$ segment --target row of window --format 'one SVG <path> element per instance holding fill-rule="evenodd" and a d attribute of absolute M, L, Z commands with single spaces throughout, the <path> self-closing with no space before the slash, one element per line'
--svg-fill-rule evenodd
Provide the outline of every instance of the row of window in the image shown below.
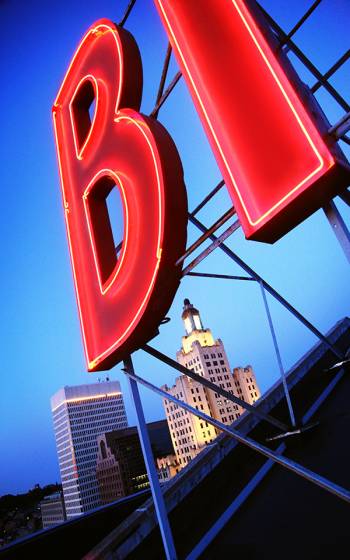
<path fill-rule="evenodd" d="M 122 411 L 122 413 L 125 409 L 123 402 L 114 401 L 116 402 L 103 402 L 97 407 L 93 406 L 93 410 L 96 415 L 100 412 L 105 413 L 105 412 Z M 68 412 L 70 418 L 74 418 L 86 415 L 86 411 L 75 410 L 71 406 Z"/>
<path fill-rule="evenodd" d="M 218 352 L 217 354 L 213 353 L 212 352 L 209 357 L 209 354 L 204 354 L 204 358 L 206 359 L 220 357 L 218 358 L 222 358 L 223 357 L 222 353 Z"/>
<path fill-rule="evenodd" d="M 192 357 L 194 358 L 190 361 L 186 363 L 185 362 L 185 367 L 192 365 L 196 362 L 199 362 L 199 357 Z"/>

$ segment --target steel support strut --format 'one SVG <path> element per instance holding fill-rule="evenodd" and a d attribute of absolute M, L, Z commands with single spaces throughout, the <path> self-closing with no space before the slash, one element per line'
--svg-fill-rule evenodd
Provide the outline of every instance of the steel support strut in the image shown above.
<path fill-rule="evenodd" d="M 320 340 L 339 358 L 344 358 L 343 353 L 330 343 L 326 337 L 311 323 L 285 299 L 257 273 L 235 253 L 228 247 L 223 242 L 219 242 L 220 238 L 211 233 L 210 238 L 213 242 L 218 242 L 218 247 L 237 264 L 249 275 L 263 285 L 264 289 L 268 292 L 305 326 Z M 208 231 L 206 227 L 196 218 L 190 215 L 189 219 L 198 229 L 204 233 Z"/>
<path fill-rule="evenodd" d="M 182 276 L 185 276 L 219 246 L 240 227 L 240 223 L 237 219 L 233 224 L 226 229 L 219 237 L 215 237 L 215 240 L 205 249 L 192 261 L 184 268 L 182 272 Z M 213 239 L 213 234 L 207 229 L 206 235 L 206 239 L 208 238 Z"/>
<path fill-rule="evenodd" d="M 274 346 L 275 351 L 278 364 L 280 371 L 285 395 L 289 412 L 292 425 L 295 427 L 296 425 L 295 417 L 291 401 L 287 383 L 284 369 L 280 352 L 276 336 L 271 314 L 266 296 L 265 290 L 262 282 L 260 282 L 260 286 L 264 303 L 266 313 Z"/>
<path fill-rule="evenodd" d="M 292 29 L 287 35 L 287 40 L 291 39 L 294 34 L 298 31 L 305 22 L 311 15 L 321 2 L 323 0 L 316 0 L 295 25 Z M 286 39 L 281 45 L 281 48 L 285 43 L 286 45 Z"/>
<path fill-rule="evenodd" d="M 130 373 L 126 371 L 126 374 L 136 382 L 139 383 L 168 400 L 205 421 L 234 438 L 239 442 L 247 446 L 257 452 L 271 459 L 276 463 L 284 467 L 305 479 L 347 502 L 350 503 L 350 491 L 342 487 L 304 467 L 292 460 L 283 456 L 276 452 L 248 437 L 243 435 L 231 426 L 226 425 L 187 404 L 186 402 L 182 401 L 134 373 Z"/>
<path fill-rule="evenodd" d="M 172 50 L 170 43 L 168 43 L 165 59 L 164 61 L 162 73 L 158 90 L 156 100 L 156 106 L 157 106 L 163 94 L 164 90 L 165 83 L 169 66 Z M 154 118 L 157 118 L 159 110 L 159 107 L 158 110 L 152 112 Z"/>
<path fill-rule="evenodd" d="M 154 459 L 150 442 L 143 410 L 136 379 L 135 380 L 133 365 L 131 355 L 124 360 L 124 370 L 128 376 L 131 396 L 137 416 L 137 423 L 138 431 L 151 489 L 153 499 L 164 547 L 167 560 L 176 560 L 177 558 L 175 547 L 171 530 L 168 519 L 166 508 L 154 462 Z"/>
<path fill-rule="evenodd" d="M 199 277 L 208 278 L 212 278 L 228 280 L 250 281 L 256 282 L 255 281 L 255 279 L 250 277 L 240 276 L 234 275 L 220 274 L 210 273 L 206 273 L 200 272 L 202 273 L 194 272 L 189 272 L 188 271 L 187 276 Z"/>
<path fill-rule="evenodd" d="M 182 76 L 182 75 L 181 71 L 177 72 L 175 76 L 161 97 L 150 114 L 151 117 L 153 117 L 157 118 L 160 109 L 170 94 L 173 90 L 180 79 Z"/>
<path fill-rule="evenodd" d="M 350 106 L 347 102 L 331 84 L 326 80 L 322 74 L 309 59 L 288 36 L 278 24 L 260 4 L 258 4 L 260 9 L 270 25 L 277 35 L 281 44 L 286 44 L 288 47 L 303 64 L 313 75 L 318 81 L 327 91 L 333 98 L 346 112 L 350 111 Z"/>
<path fill-rule="evenodd" d="M 350 233 L 341 215 L 334 202 L 332 201 L 322 208 L 323 209 L 329 223 L 344 253 L 350 263 Z"/>
<path fill-rule="evenodd" d="M 218 393 L 223 397 L 232 402 L 249 411 L 254 415 L 267 422 L 284 431 L 288 431 L 290 429 L 287 425 L 271 416 L 260 411 L 254 406 L 242 400 L 219 386 L 216 385 L 207 379 L 199 375 L 152 347 L 146 344 L 143 348 L 144 351 L 177 370 L 184 375 L 186 375 L 211 390 Z"/>
<path fill-rule="evenodd" d="M 181 263 L 191 254 L 205 241 L 210 237 L 210 235 L 216 231 L 232 217 L 236 214 L 236 210 L 232 207 L 221 216 L 208 230 L 208 232 L 202 234 L 191 246 L 187 248 L 184 254 L 176 261 L 176 265 L 179 265 Z M 237 224 L 237 229 L 239 226 Z"/>
<path fill-rule="evenodd" d="M 134 6 L 136 2 L 136 0 L 130 0 L 130 1 L 122 18 L 120 22 L 119 21 L 119 26 L 122 27 L 124 26 Z"/>

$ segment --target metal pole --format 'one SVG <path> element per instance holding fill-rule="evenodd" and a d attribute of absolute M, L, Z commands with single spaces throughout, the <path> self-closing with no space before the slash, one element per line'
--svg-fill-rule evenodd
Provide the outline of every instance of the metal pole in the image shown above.
<path fill-rule="evenodd" d="M 222 530 L 228 522 L 257 487 L 269 472 L 275 463 L 270 459 L 268 459 L 228 507 L 221 515 L 203 537 L 195 546 L 186 558 L 186 560 L 197 560 Z M 281 453 L 286 449 L 286 445 L 283 443 L 277 448 L 276 452 Z"/>
<path fill-rule="evenodd" d="M 333 231 L 336 236 L 339 243 L 345 255 L 350 263 L 350 233 L 343 219 L 334 202 L 332 201 L 323 207 L 324 212 Z"/>
<path fill-rule="evenodd" d="M 349 206 L 350 206 L 350 192 L 347 188 L 346 190 L 339 194 L 340 198 Z"/>
<path fill-rule="evenodd" d="M 284 298 L 246 263 L 241 258 L 222 242 L 219 242 L 218 245 L 221 250 L 235 262 L 250 276 L 259 282 L 263 283 L 265 289 L 303 324 L 336 355 L 340 359 L 344 359 L 344 354 L 328 341 L 328 339 Z M 207 228 L 196 218 L 190 215 L 189 214 L 189 219 L 197 228 L 203 232 L 207 232 Z M 214 241 L 218 241 L 220 239 L 213 234 L 209 237 Z M 183 272 L 187 272 L 187 268 Z"/>
<path fill-rule="evenodd" d="M 310 60 L 297 46 L 288 36 L 283 30 L 264 8 L 258 2 L 258 5 L 268 22 L 276 33 L 281 42 L 287 44 L 288 47 L 321 84 L 340 106 L 346 111 L 350 111 L 350 106 L 347 102 L 331 84 L 324 78 L 322 74 Z"/>
<path fill-rule="evenodd" d="M 260 420 L 263 420 L 273 425 L 284 432 L 288 431 L 289 427 L 279 420 L 261 411 L 256 407 L 243 400 L 221 387 L 213 383 L 206 378 L 200 375 L 180 364 L 168 356 L 147 344 L 142 347 L 142 349 L 149 354 L 166 364 L 180 372 L 181 374 L 186 375 L 214 392 L 216 392 L 228 400 L 236 404 L 260 418 Z"/>
<path fill-rule="evenodd" d="M 191 216 L 195 216 L 221 189 L 224 185 L 225 184 L 224 180 L 221 180 L 215 187 L 197 206 L 191 213 Z"/>
<path fill-rule="evenodd" d="M 295 34 L 310 16 L 321 2 L 323 0 L 315 0 L 315 1 L 312 5 L 297 23 L 288 34 L 287 37 L 289 39 Z M 284 45 L 286 41 L 283 42 L 281 46 L 283 46 Z"/>
<path fill-rule="evenodd" d="M 159 86 L 156 99 L 156 105 L 158 104 L 163 94 L 164 88 L 165 83 L 169 66 L 172 49 L 171 45 L 172 44 L 168 43 L 167 49 L 162 72 Z M 159 109 L 158 111 L 157 111 L 153 114 L 154 118 L 157 118 Z"/>
<path fill-rule="evenodd" d="M 209 236 L 213 233 L 228 221 L 231 217 L 235 215 L 236 213 L 235 209 L 232 206 L 228 211 L 223 214 L 208 230 L 207 232 L 202 234 L 191 246 L 187 248 L 184 254 L 176 261 L 176 265 L 179 265 L 181 263 L 200 246 L 203 242 L 207 240 Z"/>
<path fill-rule="evenodd" d="M 268 320 L 275 351 L 284 389 L 286 399 L 290 416 L 291 422 L 293 427 L 297 426 L 296 425 L 295 417 L 293 407 L 291 401 L 287 383 L 284 369 L 279 348 L 271 315 L 264 287 L 262 281 L 259 282 L 261 290 L 265 308 Z"/>
<path fill-rule="evenodd" d="M 133 373 L 126 372 L 126 374 L 134 380 L 162 396 L 162 397 L 172 401 L 180 407 L 195 415 L 234 438 L 239 442 L 247 446 L 257 452 L 271 459 L 275 462 L 307 480 L 313 483 L 350 504 L 350 491 L 329 480 L 294 461 L 259 443 L 249 437 L 243 435 L 231 426 L 228 426 L 199 410 L 195 409 L 184 401 L 182 401 L 146 380 Z"/>
<path fill-rule="evenodd" d="M 164 547 L 167 560 L 176 560 L 177 556 L 172 534 L 162 493 L 156 469 L 148 432 L 141 401 L 137 383 L 134 376 L 134 370 L 131 355 L 124 360 L 125 371 L 128 375 L 131 396 L 137 416 L 137 426 L 144 458 L 145 461 L 156 513 L 158 520 Z"/>
<path fill-rule="evenodd" d="M 350 57 L 350 49 L 344 53 L 328 71 L 323 75 L 323 80 L 327 80 L 345 63 Z M 314 93 L 323 85 L 320 81 L 317 81 L 310 89 L 311 92 Z"/>
<path fill-rule="evenodd" d="M 153 117 L 157 118 L 160 109 L 168 97 L 175 87 L 178 82 L 182 76 L 182 74 L 179 70 L 167 88 L 154 108 L 150 114 L 151 117 Z"/>
<path fill-rule="evenodd" d="M 194 272 L 189 272 L 188 271 L 187 276 L 200 277 L 207 278 L 224 279 L 229 280 L 250 281 L 254 282 L 256 281 L 254 278 L 242 276 L 221 274 L 209 273 L 200 272 L 202 273 Z"/>
<path fill-rule="evenodd" d="M 192 261 L 184 268 L 182 272 L 182 276 L 186 276 L 186 274 L 194 268 L 201 262 L 211 253 L 218 247 L 231 235 L 239 228 L 241 224 L 240 224 L 239 220 L 237 220 L 218 237 L 215 237 L 215 240 Z M 209 233 L 207 237 L 212 238 L 213 234 L 211 234 L 209 230 L 205 233 Z"/>
<path fill-rule="evenodd" d="M 136 0 L 130 0 L 123 17 L 119 23 L 119 26 L 122 27 L 124 26 L 135 4 Z"/>

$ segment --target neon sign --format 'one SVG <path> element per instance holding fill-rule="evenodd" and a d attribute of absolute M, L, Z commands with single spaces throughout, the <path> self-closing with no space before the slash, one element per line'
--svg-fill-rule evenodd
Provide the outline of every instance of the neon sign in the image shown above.
<path fill-rule="evenodd" d="M 179 283 L 181 272 L 174 264 L 184 251 L 186 241 L 187 205 L 182 166 L 175 146 L 162 124 L 139 113 L 142 89 L 142 65 L 137 45 L 129 33 L 106 20 L 100 20 L 89 29 L 83 38 L 71 62 L 53 107 L 53 117 L 69 245 L 86 358 L 89 371 L 109 368 L 154 335 L 161 320 L 169 308 Z M 117 257 L 106 200 L 112 188 L 117 188 L 121 196 L 124 218 L 124 233 L 121 254 Z M 89 114 L 94 101 L 95 109 L 92 120 Z"/>
<path fill-rule="evenodd" d="M 339 149 L 326 143 L 327 126 L 320 119 L 320 115 L 312 115 L 313 107 L 305 107 L 312 101 L 298 97 L 303 92 L 297 76 L 283 56 L 276 40 L 262 20 L 254 2 L 239 0 L 205 0 L 198 9 L 198 2 L 178 0 L 154 0 L 168 34 L 178 62 L 205 130 L 247 238 L 270 242 L 275 241 L 334 196 L 348 184 L 342 164 L 343 157 Z"/>
<path fill-rule="evenodd" d="M 69 245 L 88 370 L 107 369 L 152 338 L 171 304 L 180 280 L 181 269 L 174 264 L 184 252 L 186 239 L 187 203 L 181 162 L 174 143 L 163 126 L 155 120 L 139 113 L 142 90 L 142 65 L 137 45 L 131 34 L 107 20 L 99 20 L 85 34 L 74 55 L 53 106 L 53 119 Z M 178 0 L 154 0 L 156 4 L 247 238 L 270 242 L 279 238 L 343 189 L 349 180 L 342 152 L 327 134 L 327 124 L 312 96 L 308 96 L 256 9 L 254 2 L 239 0 L 206 0 L 198 10 L 198 2 Z M 106 200 L 113 188 L 118 189 L 123 204 L 124 232 L 121 253 L 117 256 Z"/>

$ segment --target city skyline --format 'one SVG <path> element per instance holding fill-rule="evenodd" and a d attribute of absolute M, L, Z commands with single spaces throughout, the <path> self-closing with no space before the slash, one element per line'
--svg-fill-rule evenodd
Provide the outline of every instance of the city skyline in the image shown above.
<path fill-rule="evenodd" d="M 83 10 L 64 2 L 55 8 L 54 19 L 47 3 L 20 4 L 21 18 L 12 2 L 0 3 L 4 32 L 0 40 L 3 54 L 1 65 L 5 78 L 1 96 L 4 114 L 1 138 L 3 161 L 1 177 L 4 188 L 4 209 L 1 231 L 3 242 L 2 308 L 3 314 L 1 337 L 3 346 L 1 407 L 2 415 L 0 445 L 7 450 L 7 464 L 2 466 L 0 494 L 24 492 L 38 483 L 45 484 L 59 480 L 48 398 L 60 387 L 94 382 L 104 375 L 121 382 L 130 424 L 135 424 L 135 415 L 131 409 L 127 384 L 119 365 L 111 371 L 90 376 L 86 373 L 64 225 L 51 118 L 51 106 L 68 63 L 83 33 L 94 20 L 104 16 L 119 22 L 128 2 L 92 2 Z M 246 242 L 239 230 L 227 243 L 325 333 L 336 321 L 349 314 L 348 264 L 321 210 L 273 246 Z M 174 358 L 183 327 L 179 318 L 183 298 L 188 297 L 202 310 L 204 321 L 224 340 L 230 364 L 253 363 L 263 392 L 278 379 L 279 375 L 258 285 L 252 282 L 237 283 L 215 280 L 187 278 L 183 281 L 168 314 L 173 321 L 160 327 L 160 335 L 150 343 Z M 191 210 L 221 178 L 183 82 L 181 80 L 158 116 L 174 137 L 183 162 Z M 321 3 L 311 20 L 294 38 L 324 73 L 346 49 L 349 6 L 345 0 Z M 144 66 L 144 93 L 142 111 L 147 115 L 153 109 L 167 43 L 164 32 L 151 0 L 139 0 L 126 26 L 134 35 L 139 45 Z M 317 340 L 277 305 L 270 302 L 285 368 L 289 368 Z M 135 371 L 157 384 L 172 383 L 175 372 L 139 351 L 134 356 Z M 306 0 L 300 0 L 284 10 L 276 0 L 264 0 L 263 5 L 284 28 L 289 30 L 310 5 Z M 233 274 L 242 272 L 217 251 L 198 270 Z M 224 189 L 219 197 L 200 216 L 208 226 L 230 205 Z M 162 414 L 161 399 L 141 389 L 147 421 L 158 420 Z M 333 125 L 343 115 L 321 89 L 317 95 Z M 333 79 L 335 86 L 347 93 L 347 75 L 345 71 Z M 349 225 L 350 210 L 337 201 L 345 219 Z M 302 77 L 311 86 L 313 79 L 297 65 Z M 189 226 L 189 243 L 197 237 L 196 231 Z M 178 68 L 172 58 L 169 77 L 173 76 Z M 331 33 L 332 42 L 322 40 Z"/>

